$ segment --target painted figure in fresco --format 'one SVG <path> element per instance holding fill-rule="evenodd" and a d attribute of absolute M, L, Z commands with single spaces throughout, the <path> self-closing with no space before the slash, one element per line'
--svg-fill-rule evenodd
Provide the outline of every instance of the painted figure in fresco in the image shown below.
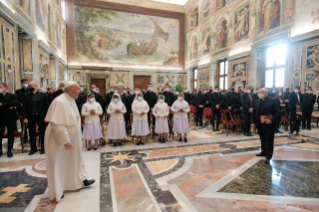
<path fill-rule="evenodd" d="M 22 8 L 25 12 L 29 14 L 30 12 L 30 0 L 18 0 L 18 3 Z"/>
<path fill-rule="evenodd" d="M 235 41 L 239 41 L 248 33 L 249 29 L 249 11 L 246 6 L 245 8 L 237 12 L 236 14 L 237 24 L 236 22 L 234 37 L 235 35 Z"/>
<path fill-rule="evenodd" d="M 45 20 L 45 9 L 43 0 L 36 0 L 36 14 L 37 24 L 44 33 L 45 31 L 45 24 L 44 26 Z"/>
<path fill-rule="evenodd" d="M 197 57 L 198 49 L 197 37 L 195 35 L 193 38 L 192 46 L 191 47 L 192 59 L 196 58 Z"/>
<path fill-rule="evenodd" d="M 48 20 L 49 34 L 49 38 L 54 44 L 55 42 L 55 26 L 54 19 L 55 17 L 53 13 L 52 9 L 50 5 L 48 5 Z"/>
<path fill-rule="evenodd" d="M 206 30 L 203 33 L 203 43 L 202 41 L 203 53 L 204 55 L 209 53 L 210 51 L 211 44 L 211 40 L 210 29 Z"/>
<path fill-rule="evenodd" d="M 261 12 L 259 18 L 259 31 L 263 33 L 270 29 L 274 28 L 280 25 L 280 16 L 281 4 L 279 0 L 261 0 L 260 2 Z"/>
<path fill-rule="evenodd" d="M 224 18 L 224 20 L 221 20 L 217 28 L 217 41 L 218 47 L 219 49 L 227 46 L 227 22 Z"/>
<path fill-rule="evenodd" d="M 46 74 L 47 76 L 48 72 L 48 69 L 47 58 L 46 58 L 42 55 L 40 55 L 40 69 L 42 74 Z"/>
<path fill-rule="evenodd" d="M 209 16 L 210 10 L 210 0 L 204 0 L 202 3 L 202 10 L 203 18 L 205 18 L 205 19 Z"/>
<path fill-rule="evenodd" d="M 8 92 L 10 93 L 14 93 L 14 67 L 10 65 L 6 65 L 5 63 L 5 82 L 8 86 Z"/>
<path fill-rule="evenodd" d="M 234 70 L 232 78 L 233 76 L 233 78 L 244 77 L 246 76 L 246 64 L 244 63 L 239 63 L 241 64 L 234 65 Z"/>
<path fill-rule="evenodd" d="M 319 67 L 319 45 L 314 45 L 316 46 L 311 46 L 307 48 L 307 60 L 306 65 L 307 63 L 307 69 L 315 68 Z"/>

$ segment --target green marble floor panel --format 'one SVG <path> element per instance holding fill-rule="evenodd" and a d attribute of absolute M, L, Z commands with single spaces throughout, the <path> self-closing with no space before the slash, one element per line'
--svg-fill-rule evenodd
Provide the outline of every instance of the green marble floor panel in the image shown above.
<path fill-rule="evenodd" d="M 265 195 L 275 196 L 296 197 L 319 198 L 319 162 L 299 161 L 283 161 L 273 160 L 270 166 L 266 164 L 261 160 L 218 191 L 219 192 L 244 194 Z"/>

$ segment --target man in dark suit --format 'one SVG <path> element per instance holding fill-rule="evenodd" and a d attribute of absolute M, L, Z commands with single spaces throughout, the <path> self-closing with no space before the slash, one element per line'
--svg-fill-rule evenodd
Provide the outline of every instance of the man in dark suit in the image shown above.
<path fill-rule="evenodd" d="M 59 85 L 58 90 L 53 93 L 53 100 L 64 92 L 64 87 L 66 83 L 65 81 L 61 81 Z"/>
<path fill-rule="evenodd" d="M 212 87 L 210 87 L 209 91 L 206 91 L 206 89 L 203 91 L 205 104 L 204 106 L 205 108 L 208 107 L 210 108 L 211 107 L 210 104 L 210 99 L 212 91 Z"/>
<path fill-rule="evenodd" d="M 165 101 L 168 105 L 170 107 L 172 106 L 175 100 L 174 95 L 170 90 L 170 86 L 167 84 L 165 85 L 165 89 L 163 93 L 163 94 L 165 98 Z"/>
<path fill-rule="evenodd" d="M 251 131 L 250 133 L 251 125 L 251 116 L 253 112 L 254 102 L 255 99 L 254 98 L 251 92 L 251 87 L 252 86 L 248 85 L 246 87 L 246 92 L 241 95 L 242 113 L 243 119 L 243 123 L 244 135 L 248 136 L 252 136 Z"/>
<path fill-rule="evenodd" d="M 103 96 L 99 93 L 97 92 L 97 88 L 95 84 L 92 84 L 91 87 L 91 93 L 93 93 L 95 97 L 96 102 L 98 102 L 101 106 L 104 112 L 105 112 L 105 105 L 106 107 Z"/>
<path fill-rule="evenodd" d="M 80 85 L 81 92 L 80 92 L 78 97 L 75 101 L 78 108 L 80 115 L 81 113 L 81 111 L 83 106 L 87 101 L 87 95 L 84 91 L 84 89 L 83 85 Z"/>
<path fill-rule="evenodd" d="M 148 122 L 150 126 L 150 119 L 151 119 L 150 115 L 154 107 L 157 102 L 157 97 L 155 92 L 153 92 L 153 89 L 151 83 L 150 85 L 149 83 L 148 88 L 145 94 L 144 95 L 144 99 L 148 104 L 150 109 L 148 115 Z M 155 121 L 154 116 L 153 117 L 153 121 Z"/>
<path fill-rule="evenodd" d="M 48 86 L 47 88 L 47 92 L 46 93 L 48 97 L 49 100 L 49 104 L 51 104 L 51 103 L 54 99 L 53 95 L 54 91 L 53 91 L 52 87 Z"/>
<path fill-rule="evenodd" d="M 49 107 L 49 102 L 48 98 L 46 94 L 38 91 L 37 88 L 37 84 L 34 82 L 29 82 L 29 87 L 30 91 L 31 92 L 24 95 L 23 104 L 23 113 L 24 123 L 29 125 L 29 129 L 31 149 L 29 155 L 31 155 L 37 152 L 36 139 L 36 125 L 38 125 L 39 129 L 41 145 L 41 154 L 45 154 L 44 143 L 45 125 L 45 121 L 44 121 L 47 111 Z"/>
<path fill-rule="evenodd" d="M 8 92 L 8 86 L 4 83 L 0 83 L 0 133 L 0 158 L 2 155 L 2 145 L 3 133 L 5 129 L 5 127 L 7 127 L 8 139 L 8 146 L 7 155 L 9 157 L 13 157 L 12 150 L 14 142 L 14 135 L 16 124 L 17 119 L 18 121 L 18 116 L 15 107 L 19 106 L 21 104 L 18 100 L 17 96 Z"/>
<path fill-rule="evenodd" d="M 203 116 L 203 111 L 205 104 L 205 96 L 206 95 L 202 94 L 202 90 L 200 89 L 198 89 L 198 93 L 196 94 L 194 98 L 194 102 L 196 109 L 196 126 L 203 126 L 202 118 Z"/>
<path fill-rule="evenodd" d="M 290 93 L 288 97 L 289 101 L 288 108 L 289 106 L 290 116 L 290 126 L 292 126 L 292 121 L 293 123 L 296 116 L 296 110 L 301 108 L 302 103 L 303 99 L 303 95 L 300 92 L 300 87 L 295 85 L 294 92 Z M 291 130 L 290 133 L 292 133 Z"/>
<path fill-rule="evenodd" d="M 316 97 L 313 93 L 312 95 L 312 89 L 313 88 L 309 87 L 307 89 L 307 94 L 305 94 L 303 95 L 303 99 L 301 104 L 302 114 L 302 129 L 306 129 L 306 120 L 307 122 L 307 129 L 310 130 L 311 130 L 311 117 L 313 110 L 314 105 L 316 101 Z"/>
<path fill-rule="evenodd" d="M 228 89 L 226 93 L 227 94 L 222 97 L 222 100 L 220 104 L 221 105 L 221 109 L 223 109 L 231 111 L 231 114 L 233 114 L 233 111 L 236 107 L 236 99 L 238 95 L 237 93 L 232 92 L 232 89 Z"/>
<path fill-rule="evenodd" d="M 22 79 L 21 82 L 21 89 L 16 90 L 15 95 L 17 96 L 18 100 L 21 104 L 17 107 L 18 115 L 22 116 L 22 110 L 23 106 L 22 101 L 23 103 L 23 98 L 24 94 L 28 93 L 29 92 L 28 85 L 28 80 L 26 79 Z M 26 126 L 28 125 L 25 125 L 24 139 L 24 143 L 27 143 L 28 141 L 28 134 Z M 21 122 L 21 126 L 25 123 Z"/>
<path fill-rule="evenodd" d="M 220 113 L 220 108 L 221 110 L 220 104 L 222 100 L 222 94 L 220 93 L 219 88 L 218 86 L 215 86 L 214 91 L 210 96 L 210 104 L 212 112 L 212 117 L 211 122 L 213 130 L 213 131 L 217 131 L 219 130 L 220 118 L 221 114 Z M 217 118 L 216 129 L 215 126 L 215 118 Z"/>
<path fill-rule="evenodd" d="M 279 100 L 274 98 L 268 97 L 268 93 L 266 89 L 261 88 L 258 93 L 259 99 L 255 101 L 255 106 L 253 110 L 252 117 L 253 122 L 252 127 L 258 129 L 259 136 L 261 141 L 261 153 L 255 155 L 258 156 L 265 156 L 266 160 L 265 161 L 266 164 L 269 164 L 273 154 L 274 144 L 274 140 L 275 130 L 277 126 L 277 120 L 281 118 L 281 111 L 280 104 Z"/>
<path fill-rule="evenodd" d="M 191 105 L 192 97 L 192 95 L 190 94 L 188 89 L 186 87 L 184 90 L 184 100 L 190 105 Z"/>

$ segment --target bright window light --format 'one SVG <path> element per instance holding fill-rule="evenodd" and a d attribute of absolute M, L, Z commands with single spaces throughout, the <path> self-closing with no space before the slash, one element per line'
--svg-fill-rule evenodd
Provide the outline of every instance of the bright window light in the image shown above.
<path fill-rule="evenodd" d="M 285 65 L 287 52 L 287 48 L 286 44 L 278 44 L 278 45 L 268 48 L 266 52 L 266 60 L 265 81 L 265 87 L 270 88 L 280 88 L 284 87 L 285 77 Z"/>

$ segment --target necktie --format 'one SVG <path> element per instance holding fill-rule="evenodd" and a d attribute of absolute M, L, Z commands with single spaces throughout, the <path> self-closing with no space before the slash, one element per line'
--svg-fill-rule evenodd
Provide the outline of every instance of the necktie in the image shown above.
<path fill-rule="evenodd" d="M 250 100 L 251 106 L 252 108 L 252 99 L 250 94 L 248 94 Z"/>

